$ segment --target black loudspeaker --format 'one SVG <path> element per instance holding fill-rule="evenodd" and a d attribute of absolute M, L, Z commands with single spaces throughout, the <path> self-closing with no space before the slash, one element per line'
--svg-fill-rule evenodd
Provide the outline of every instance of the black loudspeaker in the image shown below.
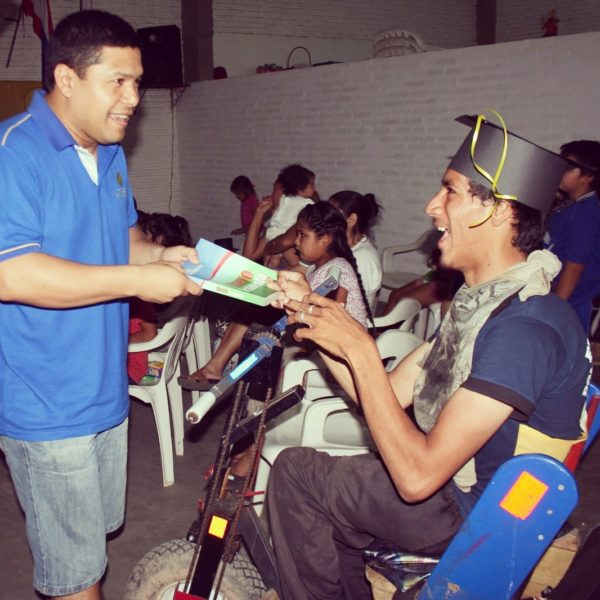
<path fill-rule="evenodd" d="M 138 29 L 142 53 L 144 72 L 141 87 L 146 88 L 160 88 L 181 87 L 183 83 L 181 40 L 180 29 L 175 25 L 166 25 Z"/>

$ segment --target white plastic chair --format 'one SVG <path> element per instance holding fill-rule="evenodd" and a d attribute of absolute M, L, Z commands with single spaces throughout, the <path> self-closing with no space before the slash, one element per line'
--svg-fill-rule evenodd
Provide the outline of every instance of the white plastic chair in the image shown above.
<path fill-rule="evenodd" d="M 174 429 L 176 444 L 176 454 L 183 455 L 183 417 L 181 389 L 177 383 L 177 378 L 180 372 L 179 363 L 186 331 L 186 327 L 191 320 L 188 313 L 174 317 L 171 321 L 167 322 L 153 339 L 146 342 L 129 344 L 128 352 L 149 351 L 149 360 L 159 360 L 163 362 L 163 370 L 160 378 L 154 384 L 138 384 L 129 386 L 129 395 L 151 405 L 156 422 L 159 441 L 164 486 L 171 486 L 174 482 L 173 445 L 171 431 L 171 421 L 169 405 L 173 414 Z M 182 427 L 177 426 L 178 421 Z"/>
<path fill-rule="evenodd" d="M 382 287 L 389 290 L 398 288 L 422 276 L 424 272 L 418 273 L 401 271 L 398 268 L 396 257 L 405 254 L 421 250 L 426 244 L 432 234 L 432 230 L 427 230 L 416 240 L 411 243 L 384 248 L 382 252 L 382 262 L 383 274 Z"/>
<path fill-rule="evenodd" d="M 434 333 L 441 322 L 441 302 L 431 304 L 427 307 L 423 307 L 419 312 L 415 320 L 413 321 L 411 330 L 415 335 L 423 340 L 428 340 Z"/>
<path fill-rule="evenodd" d="M 182 352 L 185 357 L 188 373 L 193 373 L 208 362 L 211 356 L 211 346 L 209 320 L 203 313 L 204 295 L 199 298 L 193 297 L 188 304 L 188 308 L 190 315 L 190 321 L 186 329 L 186 333 L 183 344 Z M 191 391 L 192 403 L 198 399 L 199 395 L 199 391 Z M 181 416 L 184 412 L 181 408 Z"/>
<path fill-rule="evenodd" d="M 377 317 L 374 317 L 374 327 L 381 328 L 393 326 L 402 323 L 402 329 L 406 331 L 411 331 L 414 323 L 421 309 L 421 305 L 415 298 L 403 298 L 392 309 L 389 314 Z"/>
<path fill-rule="evenodd" d="M 307 368 L 301 381 L 305 387 L 306 393 L 304 399 L 293 409 L 287 411 L 272 421 L 267 430 L 257 473 L 255 489 L 261 491 L 266 489 L 270 469 L 277 455 L 287 447 L 302 446 L 311 447 L 328 452 L 334 455 L 353 455 L 367 452 L 375 448 L 364 419 L 357 415 L 351 402 L 340 395 L 341 388 L 332 385 L 323 371 L 313 368 L 318 366 L 316 361 L 303 358 L 303 367 Z M 382 360 L 386 361 L 385 369 L 389 372 L 408 354 L 423 343 L 423 340 L 408 332 L 396 329 L 384 332 L 376 341 Z M 302 367 L 292 370 L 293 376 L 283 377 L 287 383 L 297 382 L 297 376 Z M 260 514 L 263 505 L 259 503 L 254 506 Z"/>

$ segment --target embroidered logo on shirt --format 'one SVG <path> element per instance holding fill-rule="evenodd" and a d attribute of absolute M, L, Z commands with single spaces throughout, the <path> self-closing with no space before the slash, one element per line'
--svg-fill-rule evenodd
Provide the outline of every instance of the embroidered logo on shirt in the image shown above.
<path fill-rule="evenodd" d="M 116 180 L 118 187 L 116 194 L 117 199 L 118 198 L 125 199 L 127 196 L 127 191 L 123 184 L 123 178 L 122 176 L 118 171 L 116 175 Z"/>

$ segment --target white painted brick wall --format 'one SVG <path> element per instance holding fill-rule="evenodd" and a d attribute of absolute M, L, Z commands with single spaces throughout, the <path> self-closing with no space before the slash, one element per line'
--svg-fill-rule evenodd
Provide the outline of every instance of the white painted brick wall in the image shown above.
<path fill-rule="evenodd" d="M 420 0 L 416 2 L 409 0 L 260 0 L 213 0 L 213 17 L 215 33 L 248 33 L 260 35 L 301 36 L 308 38 L 331 38 L 372 40 L 377 32 L 393 27 L 398 27 L 417 33 L 429 44 L 447 47 L 475 44 L 475 0 Z"/>
<path fill-rule="evenodd" d="M 526 0 L 497 0 L 497 14 L 496 37 L 497 42 L 510 41 L 542 37 L 541 20 L 546 17 L 552 9 L 556 9 L 556 16 L 559 20 L 558 27 L 559 36 L 600 30 L 600 2 L 596 0 Z"/>
<path fill-rule="evenodd" d="M 194 234 L 211 238 L 224 237 L 238 222 L 239 205 L 228 190 L 232 178 L 243 173 L 254 181 L 260 194 L 266 194 L 280 167 L 297 160 L 316 172 L 318 189 L 324 198 L 343 188 L 374 193 L 384 207 L 384 218 L 375 233 L 379 248 L 415 239 L 430 223 L 423 211 L 426 201 L 437 191 L 441 174 L 467 131 L 452 118 L 492 107 L 500 111 L 513 131 L 555 150 L 566 140 L 583 137 L 600 139 L 600 122 L 597 117 L 600 93 L 593 73 L 600 59 L 600 32 L 580 35 L 450 50 L 194 84 L 186 91 L 177 108 L 181 182 L 182 214 L 190 220 Z"/>
<path fill-rule="evenodd" d="M 564 103 L 558 96 L 572 89 L 590 89 L 587 94 L 578 93 L 575 100 L 590 108 L 598 100 L 593 78 L 598 50 L 575 37 L 543 41 L 538 44 L 465 49 L 465 54 L 448 52 L 274 74 L 194 85 L 185 92 L 176 111 L 183 134 L 180 151 L 185 202 L 181 208 L 177 137 L 171 126 L 171 93 L 165 90 L 149 90 L 126 138 L 132 184 L 141 207 L 148 210 L 186 211 L 194 221 L 195 230 L 216 238 L 226 234 L 237 221 L 238 205 L 228 192 L 230 179 L 244 171 L 256 180 L 260 193 L 267 193 L 278 169 L 291 160 L 302 160 L 317 171 L 324 195 L 346 186 L 377 193 L 386 205 L 385 221 L 378 231 L 380 246 L 411 237 L 427 223 L 420 213 L 420 202 L 432 192 L 432 186 L 460 134 L 448 124 L 453 114 L 490 105 L 506 106 L 514 119 L 556 147 L 579 128 L 579 135 L 586 135 L 586 124 L 595 122 L 596 114 Z M 472 43 L 475 0 L 422 0 L 416 3 L 403 0 L 311 0 L 305 3 L 298 0 L 213 0 L 216 35 L 232 35 L 252 20 L 263 39 L 277 35 L 294 42 L 292 35 L 335 36 L 342 43 L 364 43 L 377 31 L 397 24 L 417 32 L 430 44 L 448 46 Z M 535 24 L 552 6 L 557 6 L 561 34 L 572 28 L 598 27 L 598 3 L 594 0 L 519 3 L 514 0 L 498 0 L 499 29 L 515 37 L 538 36 Z M 93 7 L 120 14 L 136 27 L 181 23 L 179 0 L 94 0 Z M 40 46 L 28 20 L 19 30 L 11 65 L 1 73 L 4 80 L 40 80 Z M 15 17 L 18 3 L 2 3 L 0 17 L 6 25 L 0 32 L 0 55 L 6 60 L 14 26 L 3 19 Z M 54 22 L 79 8 L 79 0 L 52 0 Z M 487 64 L 473 60 L 496 55 L 497 84 Z M 539 101 L 548 122 L 543 126 L 535 106 Z M 488 82 L 479 72 L 483 64 Z M 413 158 L 412 150 L 424 153 Z"/>

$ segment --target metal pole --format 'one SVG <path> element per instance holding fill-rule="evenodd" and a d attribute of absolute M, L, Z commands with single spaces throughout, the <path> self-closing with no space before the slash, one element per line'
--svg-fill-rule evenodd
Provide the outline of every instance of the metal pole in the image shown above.
<path fill-rule="evenodd" d="M 22 2 L 19 7 L 19 12 L 16 21 L 15 28 L 12 39 L 7 59 L 5 67 L 7 68 L 9 67 L 13 51 L 16 40 L 18 29 L 22 15 Z"/>

